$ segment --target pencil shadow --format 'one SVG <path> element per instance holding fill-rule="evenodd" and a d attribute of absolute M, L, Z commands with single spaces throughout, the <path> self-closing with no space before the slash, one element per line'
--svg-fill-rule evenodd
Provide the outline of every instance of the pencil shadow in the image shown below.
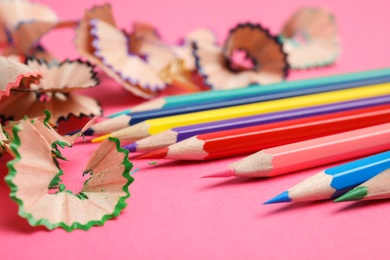
<path fill-rule="evenodd" d="M 377 207 L 378 205 L 382 205 L 388 203 L 390 203 L 390 200 L 388 199 L 382 199 L 382 200 L 360 201 L 352 202 L 344 207 L 340 208 L 334 212 L 337 213 L 341 213 L 353 210 L 357 210 L 369 208 L 373 207 Z M 337 203 L 340 204 L 342 203 Z"/>
<path fill-rule="evenodd" d="M 279 214 L 283 214 L 289 211 L 300 210 L 305 210 L 312 209 L 316 207 L 322 207 L 324 203 L 329 203 L 329 201 L 310 201 L 308 202 L 295 202 L 284 204 L 277 208 L 264 213 L 262 213 L 261 217 L 268 217 Z M 262 205 L 266 207 L 270 205 Z"/>
<path fill-rule="evenodd" d="M 15 215 L 8 219 L 4 224 L 0 225 L 0 229 L 7 230 L 13 232 L 21 233 L 26 234 L 31 234 L 39 232 L 50 232 L 48 229 L 43 226 L 38 226 L 34 227 L 29 225 L 27 220 L 19 216 L 18 216 L 15 211 Z"/>
<path fill-rule="evenodd" d="M 141 161 L 146 162 L 144 161 L 151 162 L 157 162 L 154 164 L 149 166 L 156 167 L 182 167 L 188 165 L 201 164 L 205 162 L 201 161 L 187 161 L 171 160 L 163 159 L 165 160 L 153 159 L 140 159 L 132 158 L 133 163 L 134 162 Z"/>
<path fill-rule="evenodd" d="M 12 232 L 22 233 L 27 234 L 35 233 L 41 231 L 48 231 L 44 226 L 33 227 L 28 224 L 27 220 L 23 218 L 18 215 L 18 207 L 16 203 L 9 196 L 9 189 L 3 180 L 1 180 L 0 187 L 0 199 L 2 206 L 0 221 L 0 232 L 6 230 Z"/>
<path fill-rule="evenodd" d="M 267 179 L 255 178 L 248 178 L 228 177 L 220 177 L 221 181 L 219 181 L 216 183 L 210 184 L 200 188 L 201 192 L 203 190 L 205 190 L 228 187 L 230 186 L 245 185 L 253 183 L 265 182 L 266 180 Z M 206 178 L 202 178 L 202 177 L 198 179 L 201 180 L 206 180 Z M 207 179 L 211 180 L 208 178 L 207 178 Z"/>

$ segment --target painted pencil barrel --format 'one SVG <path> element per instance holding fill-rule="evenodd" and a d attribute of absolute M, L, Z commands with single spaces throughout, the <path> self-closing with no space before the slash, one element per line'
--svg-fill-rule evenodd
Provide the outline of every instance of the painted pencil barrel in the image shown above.
<path fill-rule="evenodd" d="M 334 134 L 389 122 L 390 114 L 390 105 L 385 105 L 361 109 L 357 111 L 347 111 L 338 113 L 285 121 L 281 122 L 217 132 L 206 134 L 196 136 L 168 147 L 167 158 L 171 159 L 188 160 L 206 160 L 238 155 L 257 151 L 271 147 L 275 147 L 287 144 Z"/>
<path fill-rule="evenodd" d="M 390 96 L 380 96 L 372 98 L 356 100 L 332 104 L 292 110 L 252 116 L 234 119 L 225 120 L 208 123 L 187 126 L 174 128 L 138 141 L 129 145 L 124 146 L 125 149 L 129 149 L 133 152 L 148 152 L 165 147 L 184 140 L 193 136 L 203 134 L 240 128 L 253 126 L 273 123 L 319 115 L 337 113 L 337 112 L 358 110 L 362 108 L 378 106 L 385 104 L 390 104 Z"/>
<path fill-rule="evenodd" d="M 390 83 L 386 83 L 375 85 L 351 89 L 334 91 L 330 92 L 309 95 L 269 101 L 251 104 L 218 109 L 193 113 L 148 120 L 143 123 L 149 125 L 148 130 L 149 134 L 155 134 L 175 127 L 215 121 L 219 120 L 230 119 L 259 114 L 263 114 L 273 112 L 289 110 L 293 109 L 333 103 L 341 102 L 390 94 Z"/>
<path fill-rule="evenodd" d="M 190 105 L 181 108 L 161 109 L 139 112 L 127 114 L 131 117 L 130 121 L 125 119 L 124 125 L 132 125 L 151 119 L 184 114 L 215 109 L 255 103 L 280 99 L 327 92 L 345 89 L 348 89 L 387 82 L 390 82 L 390 76 L 386 77 L 376 78 L 366 80 L 349 82 L 331 85 L 327 85 L 307 88 L 299 89 L 287 89 L 282 92 L 275 91 L 275 93 L 271 92 L 260 95 L 254 95 L 242 98 L 237 98 L 232 100 L 216 102 L 205 103 Z M 123 124 L 119 126 L 123 128 Z"/>
<path fill-rule="evenodd" d="M 253 96 L 255 95 L 259 96 L 270 93 L 278 93 L 288 91 L 292 89 L 296 89 L 315 88 L 328 85 L 334 85 L 349 82 L 356 82 L 378 78 L 384 78 L 390 76 L 390 68 L 384 68 L 382 69 L 356 72 L 331 76 L 309 79 L 293 81 L 287 81 L 279 83 L 262 86 L 256 85 L 252 85 L 246 88 L 241 88 L 229 90 L 215 90 L 207 92 L 202 92 L 189 95 L 185 95 L 169 97 L 166 98 L 166 103 L 162 108 L 167 108 L 184 107 L 195 103 L 216 102 Z"/>
<path fill-rule="evenodd" d="M 329 150 L 329 155 L 327 153 L 321 157 L 329 156 L 328 162 L 333 162 L 335 159 L 340 160 L 376 153 L 381 150 L 385 152 L 367 157 L 331 168 L 325 170 L 308 178 L 284 192 L 264 203 L 266 204 L 297 201 L 309 201 L 336 198 L 342 195 L 351 189 L 375 176 L 380 173 L 390 168 L 390 157 L 389 124 L 383 126 L 384 130 L 376 132 L 376 136 L 372 135 L 368 138 L 366 137 L 360 140 L 351 138 L 354 143 L 345 144 L 344 146 L 339 146 Z M 307 154 L 301 156 L 307 156 L 314 162 L 319 155 L 314 152 L 309 155 Z M 309 167 L 313 165 L 305 163 L 304 167 Z M 292 161 L 301 157 L 291 157 Z M 324 158 L 320 159 L 321 163 L 325 163 Z M 322 149 L 322 152 L 327 152 L 327 149 Z"/>

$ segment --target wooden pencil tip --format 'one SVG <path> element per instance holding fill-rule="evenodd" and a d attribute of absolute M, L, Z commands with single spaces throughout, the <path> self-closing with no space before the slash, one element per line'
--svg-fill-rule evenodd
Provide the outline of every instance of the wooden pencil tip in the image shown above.
<path fill-rule="evenodd" d="M 269 200 L 263 203 L 264 204 L 271 204 L 278 203 L 291 202 L 291 200 L 289 196 L 288 191 L 286 191 Z"/>
<path fill-rule="evenodd" d="M 162 148 L 155 151 L 142 155 L 136 158 L 139 159 L 165 159 L 168 153 L 168 148 Z"/>
<path fill-rule="evenodd" d="M 67 136 L 71 136 L 75 134 L 78 134 L 80 132 L 80 128 L 79 130 L 72 131 L 65 134 Z M 89 135 L 87 134 L 83 133 L 85 134 L 83 135 Z"/>
<path fill-rule="evenodd" d="M 94 129 L 93 128 L 89 128 L 82 133 L 86 136 L 93 136 L 94 134 Z"/>
<path fill-rule="evenodd" d="M 133 152 L 133 153 L 137 151 L 137 144 L 138 143 L 134 142 L 123 146 L 122 148 L 129 150 L 129 152 Z"/>
<path fill-rule="evenodd" d="M 113 136 L 110 135 L 112 134 L 109 134 L 105 135 L 92 139 L 91 142 L 94 143 L 102 142 L 106 139 Z"/>
<path fill-rule="evenodd" d="M 216 172 L 212 174 L 202 176 L 201 178 L 210 178 L 227 177 L 231 177 L 236 176 L 236 173 L 234 169 L 230 167 L 227 168 L 221 171 Z"/>

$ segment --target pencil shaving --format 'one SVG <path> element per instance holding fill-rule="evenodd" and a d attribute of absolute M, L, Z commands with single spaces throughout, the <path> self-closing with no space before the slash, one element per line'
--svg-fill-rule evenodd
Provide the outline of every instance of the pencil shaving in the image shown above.
<path fill-rule="evenodd" d="M 194 53 L 198 70 L 208 85 L 215 89 L 229 89 L 241 87 L 247 87 L 248 85 L 256 83 L 262 85 L 281 82 L 287 74 L 288 66 L 286 56 L 281 45 L 274 36 L 273 36 L 265 29 L 258 24 L 252 24 L 248 23 L 238 25 L 231 30 L 228 38 L 222 47 L 210 44 L 208 45 L 194 45 Z"/>
<path fill-rule="evenodd" d="M 17 61 L 13 59 L 9 59 L 4 57 L 0 57 L 0 102 L 2 97 L 10 95 L 11 89 L 24 88 L 29 88 L 31 83 L 36 82 L 41 78 L 42 73 L 38 70 L 29 67 L 24 64 Z"/>
<path fill-rule="evenodd" d="M 25 116 L 33 117 L 44 116 L 43 111 L 47 110 L 51 112 L 52 116 L 54 122 L 58 123 L 59 120 L 66 120 L 72 115 L 78 117 L 85 116 L 95 116 L 101 114 L 101 108 L 96 100 L 89 97 L 72 93 L 77 90 L 96 86 L 99 82 L 94 71 L 94 67 L 87 63 L 77 60 L 73 61 L 67 60 L 57 64 L 49 64 L 44 61 L 38 61 L 34 59 L 29 59 L 27 65 L 33 69 L 44 72 L 44 78 L 38 83 L 30 84 L 30 88 L 26 89 L 22 92 L 15 92 L 3 100 L 0 106 L 0 116 L 5 120 L 19 120 Z"/>
<path fill-rule="evenodd" d="M 87 11 L 84 19 L 78 30 L 78 38 L 76 38 L 76 45 L 82 53 L 87 53 L 87 56 L 96 62 L 105 72 L 116 80 L 127 89 L 135 94 L 146 98 L 150 98 L 154 92 L 165 89 L 166 85 L 163 79 L 159 78 L 159 72 L 164 69 L 172 62 L 176 59 L 170 48 L 159 40 L 158 33 L 155 28 L 149 25 L 141 23 L 134 24 L 133 32 L 129 34 L 118 29 L 114 23 L 100 19 L 102 15 L 94 15 L 97 11 Z M 95 7 L 94 10 L 105 8 L 105 13 L 112 15 L 110 7 Z M 87 52 L 85 41 L 89 41 L 89 49 Z M 116 38 L 115 45 L 112 45 L 112 37 Z"/>
<path fill-rule="evenodd" d="M 158 70 L 149 64 L 148 63 L 148 55 L 152 52 L 158 52 L 158 48 L 154 43 L 150 42 L 146 47 L 145 53 L 129 53 L 128 45 L 132 43 L 129 42 L 128 36 L 116 28 L 102 21 L 95 19 L 90 22 L 91 28 L 92 26 L 91 33 L 94 38 L 92 43 L 95 49 L 94 55 L 102 60 L 105 65 L 110 68 L 124 80 L 129 82 L 133 85 L 152 92 L 164 89 L 166 84 L 158 77 Z"/>
<path fill-rule="evenodd" d="M 196 43 L 197 45 L 206 44 L 216 44 L 216 36 L 214 32 L 208 29 L 204 28 L 199 28 L 190 32 L 186 35 L 182 41 L 182 44 L 177 46 L 173 46 L 173 50 L 178 59 L 182 61 L 183 67 L 186 71 L 196 71 L 196 62 L 193 53 L 192 43 Z"/>
<path fill-rule="evenodd" d="M 2 125 L 0 123 L 0 156 L 7 151 L 6 150 L 6 149 L 8 146 L 9 139 L 4 132 L 3 129 Z"/>
<path fill-rule="evenodd" d="M 47 6 L 37 3 L 33 3 L 28 1 L 18 0 L 5 0 L 0 2 L 0 16 L 2 29 L 0 35 L 0 42 L 3 47 L 8 46 L 13 46 L 18 53 L 19 54 L 31 54 L 30 51 L 43 35 L 47 34 L 51 30 L 55 28 L 68 27 L 73 26 L 75 22 L 65 22 L 60 20 L 55 12 Z M 4 32 L 8 30 L 8 34 Z"/>
<path fill-rule="evenodd" d="M 281 32 L 281 38 L 284 50 L 288 55 L 288 60 L 291 67 L 295 69 L 305 69 L 315 67 L 320 67 L 332 64 L 335 62 L 340 54 L 340 46 L 337 27 L 334 15 L 327 10 L 320 8 L 307 7 L 299 10 L 287 21 Z"/>
<path fill-rule="evenodd" d="M 105 221 L 119 215 L 126 206 L 125 199 L 129 197 L 128 187 L 133 180 L 129 175 L 132 165 L 127 159 L 128 153 L 119 147 L 119 141 L 111 138 L 100 145 L 90 158 L 82 175 L 91 174 L 79 193 L 68 190 L 62 182 L 61 177 L 64 173 L 59 167 L 59 160 L 64 159 L 57 146 L 72 146 L 73 138 L 59 136 L 52 128 L 39 121 L 27 119 L 22 121 L 13 127 L 14 137 L 10 147 L 17 157 L 8 163 L 9 173 L 6 180 L 11 189 L 11 196 L 19 205 L 19 214 L 27 219 L 32 226 L 43 225 L 50 229 L 61 227 L 68 231 L 79 229 L 87 230 L 96 225 L 103 225 Z M 49 192 L 53 190 L 57 192 Z"/>

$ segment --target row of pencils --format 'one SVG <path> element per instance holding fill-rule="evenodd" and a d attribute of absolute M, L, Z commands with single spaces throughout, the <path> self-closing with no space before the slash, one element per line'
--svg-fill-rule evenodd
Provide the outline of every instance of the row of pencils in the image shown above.
<path fill-rule="evenodd" d="M 390 68 L 381 69 L 261 86 L 255 85 L 242 89 L 210 91 L 186 95 L 172 96 L 156 99 L 124 111 L 119 112 L 96 124 L 86 131 L 84 135 L 97 135 L 91 142 L 98 142 L 110 137 L 120 138 L 123 147 L 133 152 L 144 153 L 137 158 L 150 159 L 197 160 L 209 160 L 245 154 L 250 155 L 228 165 L 220 171 L 203 177 L 270 177 L 348 160 L 352 161 L 324 170 L 266 202 L 271 203 L 332 199 L 338 201 L 385 198 L 390 197 Z"/>

